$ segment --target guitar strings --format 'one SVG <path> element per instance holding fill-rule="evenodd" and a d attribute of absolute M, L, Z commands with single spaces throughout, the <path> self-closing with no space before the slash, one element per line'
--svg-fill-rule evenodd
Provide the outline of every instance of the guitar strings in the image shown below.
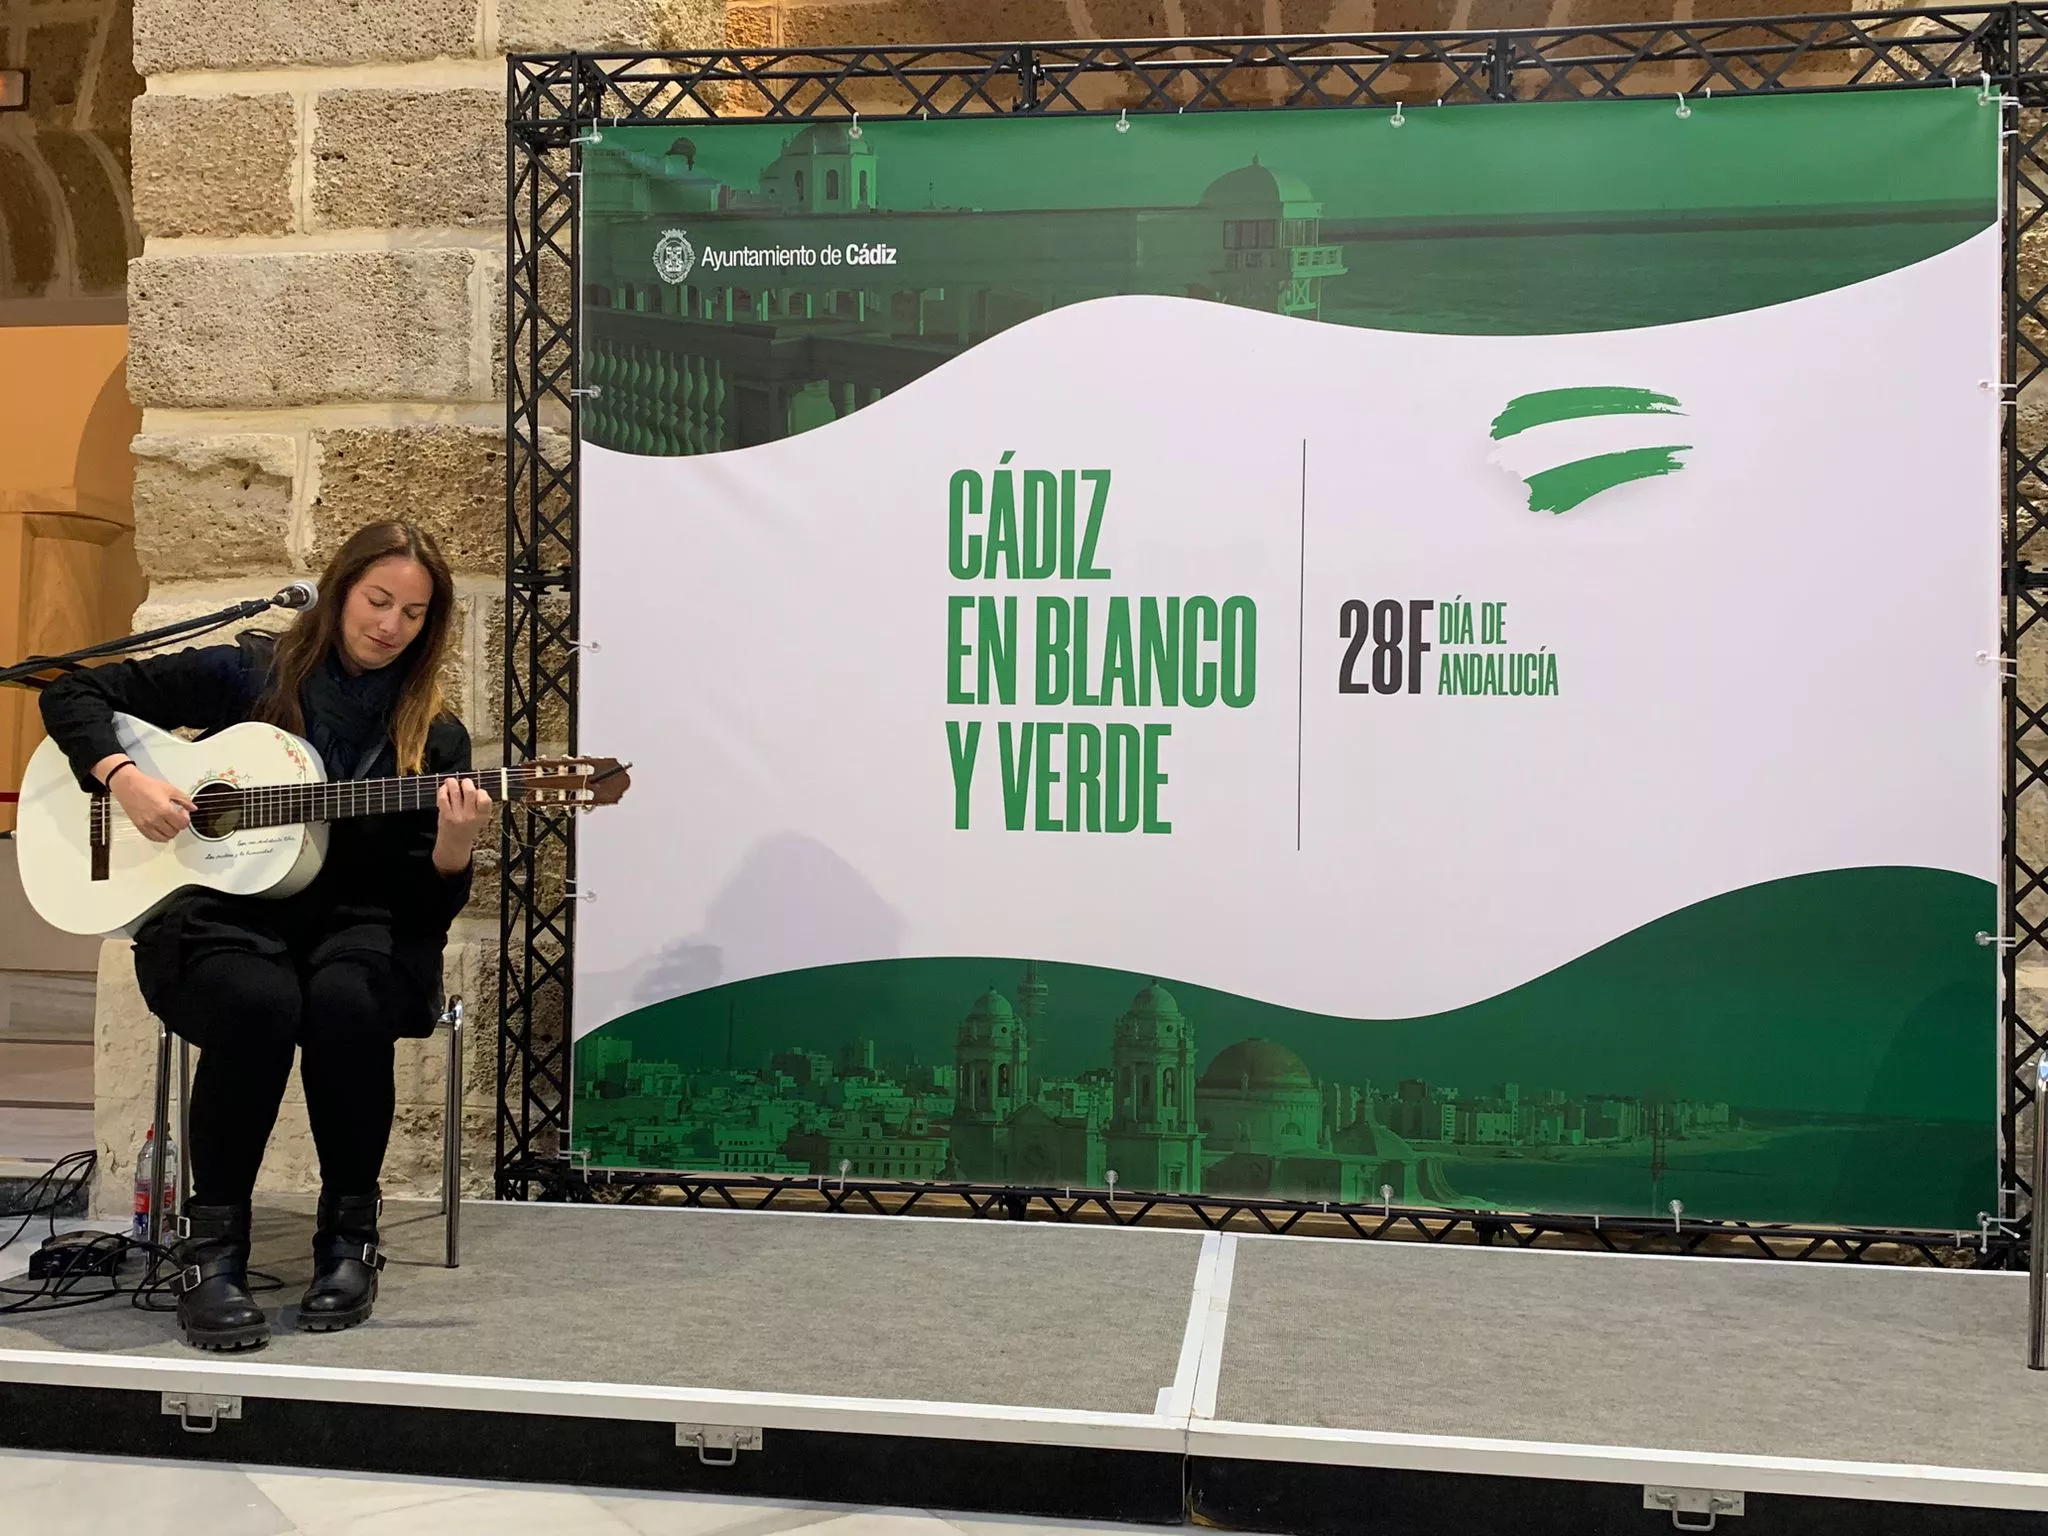
<path fill-rule="evenodd" d="M 190 797 L 200 811 L 240 809 L 249 815 L 240 830 L 431 808 L 434 800 L 411 806 L 403 804 L 353 809 L 334 817 L 291 815 L 303 800 L 317 801 L 323 790 L 331 803 L 373 796 L 403 800 L 408 790 L 417 793 L 432 783 L 437 799 L 440 785 L 461 780 L 476 782 L 494 804 L 500 802 L 491 790 L 511 782 L 523 788 L 532 780 L 556 777 L 577 777 L 596 782 L 623 768 L 595 776 L 567 774 L 555 763 L 526 763 L 503 768 L 374 780 L 316 780 L 294 785 L 268 785 L 209 790 Z M 109 843 L 143 842 L 163 846 L 143 833 L 124 813 L 117 821 L 112 814 L 117 804 L 109 795 L 94 796 L 92 814 L 97 830 L 103 825 Z M 264 815 L 284 816 L 284 821 L 264 821 Z"/>

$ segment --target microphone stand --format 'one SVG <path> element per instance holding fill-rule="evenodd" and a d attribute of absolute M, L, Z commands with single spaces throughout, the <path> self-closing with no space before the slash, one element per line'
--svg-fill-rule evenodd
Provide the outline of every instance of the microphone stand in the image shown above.
<path fill-rule="evenodd" d="M 12 685 L 38 691 L 53 680 L 39 674 L 74 670 L 85 661 L 118 655 L 131 651 L 149 648 L 175 639 L 220 628 L 241 619 L 256 617 L 276 604 L 273 599 L 253 599 L 237 603 L 216 612 L 171 624 L 160 628 L 90 645 L 56 656 L 33 656 L 13 665 L 0 668 L 0 686 Z"/>

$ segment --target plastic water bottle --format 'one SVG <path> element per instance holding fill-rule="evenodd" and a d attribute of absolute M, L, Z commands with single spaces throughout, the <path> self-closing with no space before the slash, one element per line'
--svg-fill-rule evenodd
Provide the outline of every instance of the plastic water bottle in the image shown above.
<path fill-rule="evenodd" d="M 133 1190 L 132 1237 L 146 1242 L 150 1234 L 151 1204 L 154 1194 L 153 1164 L 155 1160 L 154 1124 L 148 1128 L 137 1159 Z M 178 1152 L 175 1142 L 167 1136 L 164 1164 L 165 1232 L 169 1231 L 171 1219 L 175 1212 L 178 1177 Z"/>

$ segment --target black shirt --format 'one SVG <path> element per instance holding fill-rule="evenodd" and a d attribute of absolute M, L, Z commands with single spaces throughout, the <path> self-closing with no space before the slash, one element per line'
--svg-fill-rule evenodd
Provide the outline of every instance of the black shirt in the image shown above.
<path fill-rule="evenodd" d="M 304 966 L 344 952 L 388 954 L 408 985 L 407 1013 L 427 1010 L 425 1020 L 405 1019 L 401 1033 L 426 1033 L 438 1011 L 441 955 L 451 923 L 469 901 L 473 874 L 442 875 L 431 863 L 439 813 L 428 809 L 341 820 L 332 826 L 322 871 L 302 893 L 282 900 L 222 896 L 198 890 L 177 895 L 136 931 L 136 967 L 145 997 L 160 1014 L 164 995 L 203 954 L 222 948 L 291 954 Z M 273 641 L 268 635 L 246 634 L 236 644 L 199 648 L 69 673 L 41 694 L 44 725 L 89 793 L 101 788 L 90 770 L 106 757 L 124 753 L 111 717 L 119 711 L 166 730 L 192 728 L 206 735 L 249 720 L 269 683 Z M 429 729 L 424 770 L 436 774 L 466 772 L 471 766 L 470 736 L 460 721 L 445 714 Z M 388 726 L 376 754 L 326 765 L 332 777 L 376 777 L 396 773 Z M 308 734 L 338 741 L 361 735 L 358 722 L 326 721 L 313 714 L 322 692 L 307 689 Z"/>

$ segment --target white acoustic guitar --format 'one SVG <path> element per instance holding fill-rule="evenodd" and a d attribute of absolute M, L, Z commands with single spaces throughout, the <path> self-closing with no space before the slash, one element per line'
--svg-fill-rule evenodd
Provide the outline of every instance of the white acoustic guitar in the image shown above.
<path fill-rule="evenodd" d="M 122 747 L 144 772 L 184 790 L 198 806 L 187 829 L 163 844 L 148 840 L 108 794 L 82 792 L 65 757 L 46 740 L 27 766 L 20 793 L 16 834 L 21 882 L 30 905 L 52 926 L 77 935 L 130 933 L 174 893 L 196 887 L 234 895 L 283 898 L 304 889 L 317 875 L 326 850 L 327 822 L 435 806 L 439 787 L 449 778 L 468 777 L 495 801 L 578 809 L 616 803 L 631 782 L 625 767 L 611 759 L 550 759 L 459 775 L 421 775 L 357 781 L 331 781 L 311 744 L 267 724 L 241 724 L 194 743 L 119 713 L 114 719 Z"/>

